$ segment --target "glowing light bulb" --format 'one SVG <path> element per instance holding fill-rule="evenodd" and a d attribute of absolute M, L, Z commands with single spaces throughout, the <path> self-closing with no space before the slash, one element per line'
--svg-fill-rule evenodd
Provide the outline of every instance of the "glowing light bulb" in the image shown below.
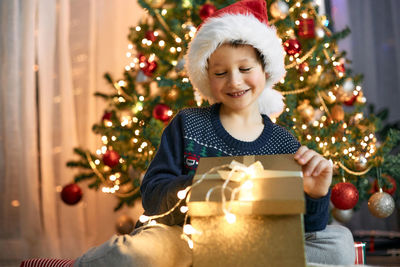
<path fill-rule="evenodd" d="M 186 206 L 181 206 L 180 210 L 182 213 L 186 213 L 188 211 L 188 207 Z"/>
<path fill-rule="evenodd" d="M 189 249 L 193 249 L 193 242 L 190 238 L 188 241 L 188 246 L 191 248 Z"/>
<path fill-rule="evenodd" d="M 253 188 L 254 185 L 252 181 L 251 180 L 247 180 L 247 181 L 243 183 L 242 188 L 245 190 L 251 190 L 249 189 Z"/>
<path fill-rule="evenodd" d="M 236 216 L 234 214 L 227 212 L 226 211 L 225 218 L 229 224 L 232 224 L 236 222 Z"/>
<path fill-rule="evenodd" d="M 196 232 L 194 228 L 191 226 L 193 225 L 187 224 L 185 226 L 184 224 L 183 230 L 185 234 L 190 235 L 195 233 Z"/>
<path fill-rule="evenodd" d="M 141 215 L 139 218 L 140 222 L 142 222 L 143 223 L 148 221 L 149 219 L 149 217 L 145 215 Z"/>
<path fill-rule="evenodd" d="M 184 199 L 186 196 L 186 192 L 187 194 L 186 190 L 181 190 L 179 191 L 178 191 L 177 195 L 179 199 Z"/>

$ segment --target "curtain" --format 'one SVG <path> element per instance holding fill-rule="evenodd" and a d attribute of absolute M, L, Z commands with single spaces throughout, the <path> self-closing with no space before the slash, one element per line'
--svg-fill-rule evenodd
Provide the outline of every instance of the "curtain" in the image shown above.
<path fill-rule="evenodd" d="M 73 148 L 78 146 L 96 151 L 100 138 L 92 133 L 91 126 L 101 118 L 106 104 L 92 96 L 95 91 L 110 92 L 110 86 L 103 80 L 103 74 L 108 71 L 115 77 L 121 77 L 127 60 L 125 56 L 128 44 L 127 36 L 130 26 L 134 26 L 143 14 L 136 1 L 128 0 L 109 1 L 105 0 L 17 0 L 0 2 L 0 105 L 0 266 L 15 266 L 23 259 L 34 257 L 50 257 L 75 258 L 91 247 L 106 241 L 115 231 L 115 220 L 123 213 L 136 219 L 141 212 L 140 202 L 135 209 L 124 209 L 116 213 L 112 211 L 116 204 L 115 197 L 87 189 L 85 184 L 79 184 L 83 190 L 83 200 L 74 206 L 65 205 L 60 198 L 60 188 L 73 181 L 74 171 L 65 167 L 66 161 L 74 158 Z"/>

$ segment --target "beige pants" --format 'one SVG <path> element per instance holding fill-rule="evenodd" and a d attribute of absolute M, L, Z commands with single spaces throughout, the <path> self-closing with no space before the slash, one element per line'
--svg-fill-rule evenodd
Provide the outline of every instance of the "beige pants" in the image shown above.
<path fill-rule="evenodd" d="M 187 242 L 181 239 L 182 228 L 178 226 L 166 226 L 162 225 L 153 227 L 136 229 L 131 235 L 123 235 L 119 236 L 115 235 L 105 243 L 98 247 L 93 248 L 80 257 L 75 262 L 74 267 L 100 267 L 104 266 L 137 267 L 187 267 L 192 265 L 192 252 L 188 246 Z M 326 264 L 337 264 L 349 266 L 353 264 L 355 258 L 353 238 L 350 231 L 346 228 L 341 226 L 328 226 L 325 230 L 314 233 L 306 233 L 305 238 L 305 249 L 308 263 L 312 262 Z"/>

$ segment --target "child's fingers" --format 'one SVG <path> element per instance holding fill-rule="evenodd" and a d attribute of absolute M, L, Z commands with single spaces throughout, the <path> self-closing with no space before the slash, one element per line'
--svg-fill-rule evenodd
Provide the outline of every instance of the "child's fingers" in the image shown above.
<path fill-rule="evenodd" d="M 304 153 L 309 150 L 309 148 L 305 146 L 301 146 L 296 153 L 295 152 L 294 158 L 297 159 L 301 158 Z"/>
<path fill-rule="evenodd" d="M 320 164 L 321 160 L 319 156 L 314 154 L 307 162 L 304 166 L 303 164 L 303 172 L 305 176 L 312 176 L 315 171 L 317 167 Z"/>
<path fill-rule="evenodd" d="M 301 156 L 298 157 L 297 160 L 300 165 L 303 165 L 308 164 L 308 163 L 314 155 L 319 155 L 313 150 L 308 149 L 302 153 Z"/>
<path fill-rule="evenodd" d="M 312 174 L 312 176 L 316 176 L 320 175 L 323 171 L 329 171 L 330 168 L 332 168 L 330 162 L 328 160 L 324 159 L 322 159 L 319 163 L 314 170 Z"/>

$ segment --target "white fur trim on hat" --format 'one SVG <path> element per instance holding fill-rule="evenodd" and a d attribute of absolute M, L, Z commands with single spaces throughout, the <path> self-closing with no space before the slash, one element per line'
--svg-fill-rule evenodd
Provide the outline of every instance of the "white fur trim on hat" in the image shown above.
<path fill-rule="evenodd" d="M 225 14 L 219 17 L 213 17 L 206 20 L 197 33 L 189 45 L 186 61 L 186 66 L 189 78 L 194 87 L 198 89 L 201 95 L 211 103 L 217 102 L 213 98 L 210 87 L 207 70 L 209 57 L 222 44 L 236 40 L 241 40 L 257 49 L 264 56 L 265 66 L 264 72 L 268 74 L 264 91 L 272 90 L 273 85 L 280 81 L 286 73 L 284 63 L 285 53 L 280 39 L 277 35 L 275 27 L 263 23 L 249 13 L 247 14 Z M 263 93 L 259 100 L 260 112 L 263 114 L 270 115 L 282 112 L 284 106 L 283 97 L 280 93 L 274 90 L 274 94 L 267 94 Z M 275 110 L 278 106 L 280 110 Z"/>

